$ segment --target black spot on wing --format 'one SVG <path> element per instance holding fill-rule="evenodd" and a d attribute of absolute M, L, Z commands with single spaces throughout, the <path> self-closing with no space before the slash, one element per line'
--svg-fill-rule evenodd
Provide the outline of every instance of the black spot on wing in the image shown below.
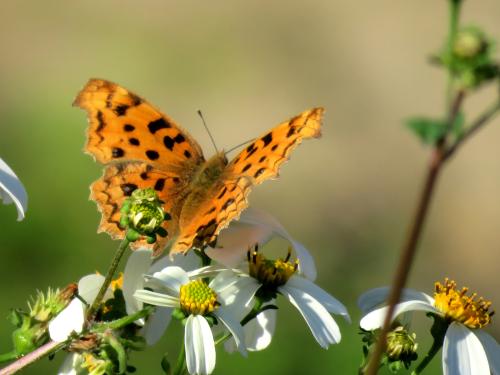
<path fill-rule="evenodd" d="M 140 175 L 141 179 L 146 180 L 148 179 L 148 175 L 147 172 L 142 172 Z"/>
<path fill-rule="evenodd" d="M 163 142 L 166 148 L 171 151 L 173 150 L 175 143 L 174 138 L 173 140 L 170 136 L 166 136 L 163 138 Z"/>
<path fill-rule="evenodd" d="M 133 125 L 129 124 L 125 124 L 123 128 L 125 132 L 131 132 L 135 130 L 135 127 Z"/>
<path fill-rule="evenodd" d="M 112 149 L 112 157 L 115 158 L 119 158 L 124 156 L 125 154 L 124 150 L 120 148 L 116 147 Z"/>
<path fill-rule="evenodd" d="M 131 195 L 133 191 L 137 189 L 139 187 L 135 184 L 129 183 L 123 183 L 125 184 L 121 184 L 120 186 L 124 194 L 124 195 L 129 196 Z"/>
<path fill-rule="evenodd" d="M 265 155 L 263 156 L 259 159 L 259 163 L 261 163 L 265 161 L 266 160 L 266 156 Z"/>
<path fill-rule="evenodd" d="M 96 131 L 98 132 L 103 129 L 105 125 L 103 117 L 103 113 L 100 111 L 97 112 L 97 117 L 98 125 Z"/>
<path fill-rule="evenodd" d="M 116 106 L 113 111 L 118 116 L 124 116 L 129 108 L 129 106 L 124 104 L 123 104 Z"/>
<path fill-rule="evenodd" d="M 243 172 L 241 173 L 245 172 L 249 169 L 250 169 L 252 165 L 249 163 L 250 164 L 246 164 L 242 170 L 241 172 Z"/>
<path fill-rule="evenodd" d="M 224 187 L 220 194 L 217 197 L 217 199 L 221 199 L 226 193 L 227 191 L 227 187 Z"/>
<path fill-rule="evenodd" d="M 247 155 L 245 156 L 245 160 L 247 159 L 257 151 L 259 149 L 254 145 L 256 144 L 252 144 L 245 150 L 247 151 Z"/>
<path fill-rule="evenodd" d="M 156 182 L 154 186 L 154 190 L 158 191 L 162 191 L 165 185 L 165 178 L 159 178 Z"/>
<path fill-rule="evenodd" d="M 157 160 L 159 157 L 159 153 L 157 151 L 151 150 L 147 150 L 146 152 L 146 156 L 151 160 Z"/>
<path fill-rule="evenodd" d="M 169 123 L 168 124 L 164 118 L 160 118 L 160 119 L 153 121 L 152 121 L 148 124 L 148 128 L 151 133 L 151 134 L 155 134 L 158 130 L 162 129 L 171 128 L 171 126 Z"/>
<path fill-rule="evenodd" d="M 231 205 L 235 202 L 235 200 L 231 198 L 230 198 L 223 204 L 224 205 L 220 208 L 224 211 Z"/>
<path fill-rule="evenodd" d="M 263 137 L 261 139 L 264 143 L 264 147 L 265 147 L 271 143 L 273 139 L 272 134 L 272 132 L 271 132 L 267 134 Z"/>
<path fill-rule="evenodd" d="M 288 138 L 294 134 L 295 134 L 295 127 L 291 126 L 290 127 L 286 135 L 287 139 Z"/>
<path fill-rule="evenodd" d="M 191 153 L 187 150 L 184 151 L 184 156 L 187 158 L 191 158 L 192 154 L 191 156 Z"/>
<path fill-rule="evenodd" d="M 264 168 L 260 168 L 259 171 L 258 169 L 256 173 L 255 171 L 254 178 L 257 178 L 264 173 L 266 169 Z"/>
<path fill-rule="evenodd" d="M 278 144 L 276 144 L 272 146 L 271 150 L 274 151 L 278 148 Z"/>
<path fill-rule="evenodd" d="M 130 138 L 129 141 L 130 144 L 135 146 L 139 146 L 140 145 L 140 141 L 136 138 Z"/>
<path fill-rule="evenodd" d="M 185 142 L 185 137 L 181 134 L 180 133 L 178 134 L 174 137 L 173 141 L 180 144 L 181 143 Z"/>

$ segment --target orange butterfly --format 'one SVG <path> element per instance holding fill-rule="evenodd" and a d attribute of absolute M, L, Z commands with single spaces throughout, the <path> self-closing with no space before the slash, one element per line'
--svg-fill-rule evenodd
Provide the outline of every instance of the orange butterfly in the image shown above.
<path fill-rule="evenodd" d="M 87 111 L 89 120 L 88 139 L 85 150 L 106 166 L 103 176 L 91 185 L 91 199 L 95 200 L 102 215 L 99 232 L 106 231 L 114 238 L 123 238 L 124 231 L 119 224 L 121 204 L 137 188 L 154 188 L 164 203 L 164 210 L 172 217 L 162 225 L 168 232 L 167 238 L 161 238 L 153 245 L 147 245 L 145 241 L 137 241 L 132 247 L 154 246 L 155 255 L 160 255 L 168 241 L 172 241 L 171 254 L 185 252 L 193 247 L 201 248 L 215 242 L 218 233 L 224 228 L 248 206 L 247 197 L 252 186 L 278 175 L 279 166 L 288 159 L 288 155 L 303 139 L 320 136 L 321 121 L 324 110 L 320 107 L 308 110 L 279 125 L 254 141 L 229 163 L 223 150 L 206 161 L 198 143 L 169 117 L 163 114 L 143 99 L 118 85 L 102 79 L 91 79 L 78 95 L 73 104 Z"/>

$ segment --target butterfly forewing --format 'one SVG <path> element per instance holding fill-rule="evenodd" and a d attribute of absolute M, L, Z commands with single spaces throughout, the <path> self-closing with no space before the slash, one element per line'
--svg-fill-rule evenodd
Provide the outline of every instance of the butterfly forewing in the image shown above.
<path fill-rule="evenodd" d="M 204 161 L 201 149 L 197 142 L 168 116 L 164 115 L 143 99 L 120 86 L 108 81 L 97 79 L 91 79 L 78 95 L 73 104 L 87 110 L 90 123 L 86 151 L 95 156 L 98 161 L 105 164 L 112 161 L 131 160 L 140 160 L 161 167 L 172 165 L 199 164 Z"/>

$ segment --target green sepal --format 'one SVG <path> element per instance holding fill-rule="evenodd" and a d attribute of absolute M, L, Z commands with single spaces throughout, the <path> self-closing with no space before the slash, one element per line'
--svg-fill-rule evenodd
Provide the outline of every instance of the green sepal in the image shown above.
<path fill-rule="evenodd" d="M 12 324 L 17 327 L 21 327 L 21 326 L 23 322 L 23 317 L 27 315 L 20 310 L 18 309 L 11 309 L 11 310 L 8 316 L 8 319 L 11 323 Z"/>
<path fill-rule="evenodd" d="M 207 321 L 211 327 L 218 324 L 218 320 L 217 319 L 214 315 L 208 314 L 209 315 L 205 315 L 204 317 Z"/>
<path fill-rule="evenodd" d="M 121 374 L 125 373 L 125 371 L 127 367 L 127 357 L 126 352 L 123 346 L 120 342 L 113 334 L 108 334 L 110 335 L 106 335 L 106 340 L 107 342 L 113 350 L 115 352 L 118 365 L 118 373 Z"/>
<path fill-rule="evenodd" d="M 147 344 L 145 338 L 141 336 L 133 336 L 126 339 L 124 338 L 120 338 L 120 341 L 125 348 L 134 350 L 135 351 L 142 351 L 146 349 L 147 348 Z"/>
<path fill-rule="evenodd" d="M 33 331 L 29 329 L 22 328 L 18 328 L 12 333 L 12 337 L 14 349 L 18 356 L 23 356 L 31 352 L 37 348 L 35 344 L 34 345 L 35 337 Z"/>
<path fill-rule="evenodd" d="M 159 227 L 156 232 L 159 236 L 163 237 L 167 237 L 168 233 L 163 227 Z"/>
<path fill-rule="evenodd" d="M 167 221 L 171 220 L 172 218 L 172 216 L 167 212 L 165 212 L 164 216 L 164 220 Z"/>
<path fill-rule="evenodd" d="M 146 241 L 148 244 L 152 244 L 156 242 L 156 235 L 152 234 L 154 235 L 146 235 L 145 238 L 146 236 Z"/>
<path fill-rule="evenodd" d="M 172 317 L 178 320 L 184 320 L 186 317 L 185 313 L 179 308 L 175 308 L 172 312 Z"/>
<path fill-rule="evenodd" d="M 126 237 L 129 242 L 133 242 L 137 241 L 140 237 L 141 236 L 140 233 L 139 233 L 133 229 L 129 228 L 126 233 Z"/>

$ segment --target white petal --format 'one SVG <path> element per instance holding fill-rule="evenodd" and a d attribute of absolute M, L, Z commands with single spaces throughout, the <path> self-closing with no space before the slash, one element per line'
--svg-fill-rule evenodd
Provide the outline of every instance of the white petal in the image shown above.
<path fill-rule="evenodd" d="M 132 252 L 128 259 L 123 275 L 123 293 L 126 305 L 126 310 L 129 315 L 142 309 L 142 303 L 132 296 L 135 291 L 143 288 L 144 280 L 144 275 L 150 267 L 152 262 L 152 251 L 148 249 L 139 249 L 133 252 Z"/>
<path fill-rule="evenodd" d="M 28 199 L 26 191 L 23 185 L 11 168 L 0 158 L 0 199 L 2 199 L 5 205 L 14 202 L 18 212 L 18 216 L 17 220 L 20 221 L 25 217 L 25 213 L 27 210 L 27 205 Z"/>
<path fill-rule="evenodd" d="M 188 275 L 190 279 L 202 277 L 207 277 L 216 275 L 219 273 L 227 270 L 227 267 L 221 265 L 215 264 L 207 266 L 205 266 L 200 268 L 194 269 L 188 272 Z"/>
<path fill-rule="evenodd" d="M 380 328 L 383 324 L 388 310 L 388 306 L 385 306 L 374 310 L 370 312 L 363 317 L 360 322 L 360 327 L 365 330 L 374 330 Z M 403 313 L 411 311 L 426 311 L 435 313 L 440 314 L 434 307 L 427 302 L 419 301 L 415 300 L 400 303 L 396 305 L 392 319 Z"/>
<path fill-rule="evenodd" d="M 364 293 L 359 297 L 358 302 L 358 306 L 361 310 L 363 315 L 368 312 L 385 303 L 388 297 L 390 291 L 390 287 L 380 287 L 378 288 L 372 289 Z M 401 297 L 400 302 L 405 302 L 413 300 L 419 301 L 426 302 L 432 305 L 434 304 L 434 299 L 426 294 L 422 292 L 407 288 L 403 289 Z"/>
<path fill-rule="evenodd" d="M 147 276 L 147 284 L 153 286 L 166 288 L 178 295 L 181 286 L 188 283 L 189 281 L 188 273 L 181 268 L 176 266 L 171 266 L 165 268 L 158 272 L 156 272 L 151 276 Z"/>
<path fill-rule="evenodd" d="M 178 297 L 171 296 L 161 293 L 154 292 L 147 290 L 138 290 L 134 293 L 134 297 L 140 301 L 146 303 L 157 306 L 170 307 L 178 307 L 180 304 Z"/>
<path fill-rule="evenodd" d="M 89 305 L 93 303 L 100 289 L 104 282 L 105 277 L 99 274 L 93 274 L 82 277 L 79 281 L 78 284 L 78 293 Z M 109 288 L 105 296 L 105 299 L 112 297 Z"/>
<path fill-rule="evenodd" d="M 276 323 L 277 311 L 273 309 L 269 309 L 262 312 L 244 326 L 243 327 L 245 338 L 245 345 L 248 351 L 258 351 L 266 349 L 271 342 L 275 329 Z M 234 340 L 230 339 L 226 341 L 225 346 L 226 351 L 233 352 L 236 348 Z"/>
<path fill-rule="evenodd" d="M 215 346 L 212 333 L 208 322 L 201 315 L 191 315 L 186 319 L 185 330 L 185 340 L 186 362 L 189 374 L 208 375 L 214 370 L 216 357 L 215 350 Z"/>
<path fill-rule="evenodd" d="M 175 254 L 171 259 L 170 255 L 166 255 L 160 258 L 154 262 L 149 271 L 150 274 L 160 271 L 169 266 L 178 266 L 186 271 L 190 271 L 199 268 L 201 261 L 199 257 L 192 251 L 190 251 L 185 254 Z"/>
<path fill-rule="evenodd" d="M 486 353 L 488 360 L 491 372 L 494 375 L 500 375 L 500 346 L 492 336 L 485 332 L 481 330 L 475 330 L 474 332 L 481 342 Z"/>
<path fill-rule="evenodd" d="M 169 324 L 171 320 L 172 316 L 172 309 L 164 307 L 158 307 L 156 310 L 149 318 L 146 322 L 141 332 L 145 339 L 147 344 L 151 346 L 157 343 L 163 335 Z"/>
<path fill-rule="evenodd" d="M 225 270 L 219 273 L 215 278 L 210 281 L 209 286 L 212 289 L 217 293 L 220 293 L 224 289 L 229 287 L 237 283 L 239 278 L 232 270 L 225 269 Z"/>
<path fill-rule="evenodd" d="M 60 312 L 49 324 L 49 333 L 50 337 L 53 341 L 60 342 L 66 341 L 72 332 L 80 333 L 83 327 L 85 315 L 85 306 L 79 299 L 75 298 L 69 303 L 67 307 Z"/>
<path fill-rule="evenodd" d="M 57 375 L 78 375 L 82 372 L 78 370 L 83 362 L 83 359 L 81 355 L 76 353 L 71 353 L 67 355 L 66 355 L 65 359 L 59 369 Z"/>
<path fill-rule="evenodd" d="M 477 337 L 472 331 L 459 323 L 453 322 L 449 327 L 445 336 L 443 348 L 443 371 L 444 375 L 490 375 L 488 360 L 480 340 Z"/>
<path fill-rule="evenodd" d="M 245 356 L 247 355 L 245 346 L 244 345 L 244 335 L 243 328 L 239 322 L 233 318 L 228 310 L 224 309 L 224 306 L 220 306 L 214 313 L 218 319 L 225 325 L 232 335 L 237 347 L 241 354 Z"/>
<path fill-rule="evenodd" d="M 304 318 L 317 342 L 322 347 L 326 349 L 331 344 L 338 343 L 342 337 L 338 326 L 330 314 L 323 305 L 308 294 L 293 288 L 288 288 L 284 285 L 278 289 L 299 311 Z"/>
<path fill-rule="evenodd" d="M 253 306 L 252 303 L 254 295 L 261 286 L 253 277 L 241 277 L 236 284 L 234 284 L 230 287 L 226 288 L 218 293 L 218 300 L 224 304 L 229 309 L 234 316 L 238 317 L 240 321 Z"/>
<path fill-rule="evenodd" d="M 293 275 L 287 282 L 286 286 L 298 289 L 310 295 L 324 306 L 328 311 L 332 313 L 342 315 L 350 324 L 350 317 L 346 308 L 343 304 L 311 281 L 302 277 Z"/>

